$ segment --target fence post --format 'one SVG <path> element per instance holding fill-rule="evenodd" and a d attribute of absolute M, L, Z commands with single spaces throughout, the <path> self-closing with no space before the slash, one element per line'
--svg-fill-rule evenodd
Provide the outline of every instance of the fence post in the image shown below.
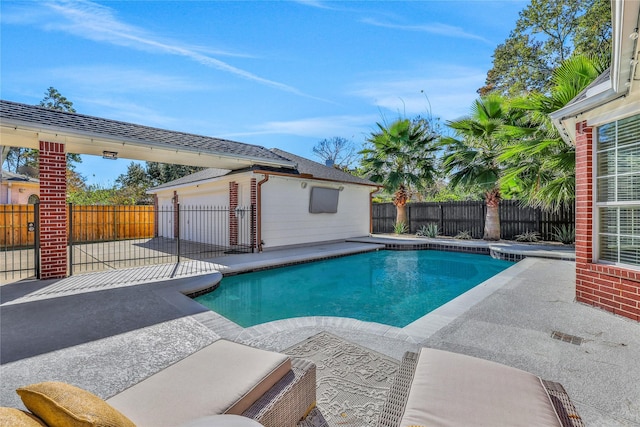
<path fill-rule="evenodd" d="M 73 275 L 74 258 L 73 255 L 73 246 L 74 242 L 73 235 L 73 229 L 74 225 L 73 218 L 73 204 L 68 202 L 68 220 L 69 228 L 68 237 L 69 259 L 69 276 Z"/>
<path fill-rule="evenodd" d="M 40 264 L 40 229 L 39 210 L 40 212 L 39 202 L 34 204 L 34 224 L 35 228 L 34 231 L 34 266 L 37 279 L 41 279 Z"/>
<path fill-rule="evenodd" d="M 180 219 L 181 215 L 180 204 L 179 202 L 175 204 L 175 206 L 177 210 L 177 215 L 173 216 L 176 218 L 176 223 L 174 226 L 176 235 L 177 247 L 177 262 L 180 263 L 181 259 L 181 254 L 180 233 Z"/>

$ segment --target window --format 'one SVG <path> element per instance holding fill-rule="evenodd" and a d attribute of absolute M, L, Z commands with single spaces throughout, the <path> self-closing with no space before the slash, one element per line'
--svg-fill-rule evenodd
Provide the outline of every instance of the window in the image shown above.
<path fill-rule="evenodd" d="M 599 222 L 597 233 L 598 237 L 598 261 L 640 266 L 640 114 L 603 125 L 597 129 L 596 152 L 597 159 L 596 182 L 596 204 Z"/>
<path fill-rule="evenodd" d="M 309 213 L 337 213 L 339 194 L 339 190 L 337 189 L 321 187 L 312 187 L 310 196 Z"/>

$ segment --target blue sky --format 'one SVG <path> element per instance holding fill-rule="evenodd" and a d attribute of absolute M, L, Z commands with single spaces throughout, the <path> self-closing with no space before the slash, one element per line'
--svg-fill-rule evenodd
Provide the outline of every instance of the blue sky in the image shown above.
<path fill-rule="evenodd" d="M 37 105 L 50 85 L 72 101 L 78 113 L 278 148 L 316 160 L 311 149 L 320 140 L 337 136 L 350 139 L 359 147 L 379 122 L 429 113 L 446 121 L 465 115 L 491 67 L 493 50 L 507 37 L 526 1 L 253 1 L 1 1 L 1 23 L 0 90 L 2 99 Z M 109 186 L 120 173 L 125 173 L 129 160 L 110 161 L 86 155 L 77 169 L 92 183 Z"/>

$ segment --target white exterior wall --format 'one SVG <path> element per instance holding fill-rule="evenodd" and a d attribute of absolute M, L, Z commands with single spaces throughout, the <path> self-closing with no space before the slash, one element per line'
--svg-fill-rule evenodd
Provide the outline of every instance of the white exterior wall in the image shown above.
<path fill-rule="evenodd" d="M 253 176 L 252 174 L 238 174 L 212 182 L 158 191 L 158 206 L 161 211 L 158 232 L 160 237 L 174 238 L 173 232 L 174 228 L 173 224 L 174 218 L 172 214 L 173 204 L 172 200 L 174 189 L 177 193 L 181 209 L 183 213 L 181 221 L 180 234 L 181 239 L 195 242 L 227 246 L 229 242 L 228 212 L 216 212 L 216 208 L 228 210 L 229 206 L 229 183 L 235 181 L 238 185 L 238 198 L 240 207 L 250 207 L 250 181 Z"/>
<path fill-rule="evenodd" d="M 322 181 L 316 181 L 312 179 L 292 178 L 269 175 L 269 181 L 262 185 L 262 203 L 261 211 L 262 221 L 261 238 L 264 243 L 263 248 L 267 249 L 282 246 L 329 241 L 369 235 L 370 207 L 369 209 L 370 193 L 374 188 L 366 186 Z M 328 213 L 314 214 L 309 213 L 309 204 L 311 189 L 315 186 L 319 187 L 338 188 L 343 185 L 344 190 L 339 193 L 338 212 L 332 214 Z M 302 188 L 301 182 L 307 183 L 306 188 Z"/>

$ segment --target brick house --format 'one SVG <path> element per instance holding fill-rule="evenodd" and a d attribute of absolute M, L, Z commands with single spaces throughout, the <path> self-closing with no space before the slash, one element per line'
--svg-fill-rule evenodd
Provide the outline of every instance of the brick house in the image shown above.
<path fill-rule="evenodd" d="M 640 322 L 640 68 L 638 62 L 640 51 L 638 32 L 640 13 L 640 2 L 636 0 L 627 1 L 613 0 L 612 5 L 612 61 L 609 69 L 566 106 L 550 115 L 566 142 L 576 145 L 576 300 Z"/>

